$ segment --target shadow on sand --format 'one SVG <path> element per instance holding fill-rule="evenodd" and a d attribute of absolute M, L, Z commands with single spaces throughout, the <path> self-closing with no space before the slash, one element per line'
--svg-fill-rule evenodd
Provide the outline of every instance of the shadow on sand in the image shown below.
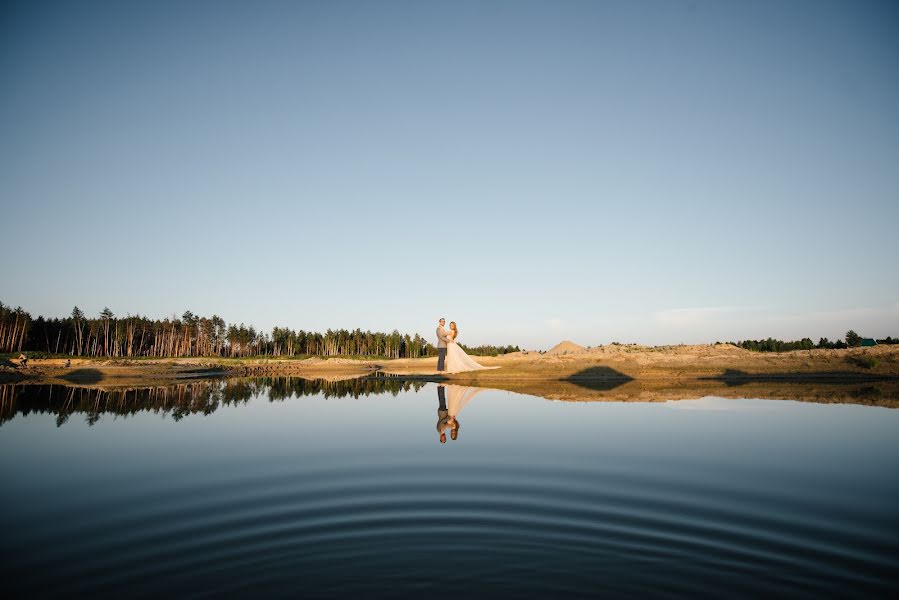
<path fill-rule="evenodd" d="M 63 375 L 59 378 L 71 383 L 86 384 L 93 384 L 98 383 L 104 379 L 103 373 L 100 370 L 88 368 L 84 368 L 80 369 L 77 369 Z"/>
<path fill-rule="evenodd" d="M 633 378 L 610 367 L 606 366 L 593 366 L 573 374 L 566 378 L 559 380 L 573 384 L 592 391 L 609 391 L 634 380 Z"/>

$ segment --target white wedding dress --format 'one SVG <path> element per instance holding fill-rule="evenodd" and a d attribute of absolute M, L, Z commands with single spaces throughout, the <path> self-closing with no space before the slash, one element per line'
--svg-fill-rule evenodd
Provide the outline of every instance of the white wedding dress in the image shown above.
<path fill-rule="evenodd" d="M 452 385 L 445 385 L 447 400 L 447 407 L 448 415 L 453 418 L 457 417 L 461 411 L 469 402 L 472 398 L 484 390 L 484 388 L 466 386 Z"/>
<path fill-rule="evenodd" d="M 446 360 L 446 373 L 456 373 L 480 370 L 495 369 L 500 367 L 490 367 L 482 366 L 473 359 L 452 339 L 447 345 Z"/>

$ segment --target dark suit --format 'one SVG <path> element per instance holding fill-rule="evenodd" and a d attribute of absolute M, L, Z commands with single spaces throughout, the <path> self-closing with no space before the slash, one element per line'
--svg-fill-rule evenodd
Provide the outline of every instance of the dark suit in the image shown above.
<path fill-rule="evenodd" d="M 448 426 L 448 411 L 446 405 L 445 388 L 442 386 L 438 386 L 438 408 L 437 412 L 438 420 L 436 427 L 438 434 L 443 434 Z"/>

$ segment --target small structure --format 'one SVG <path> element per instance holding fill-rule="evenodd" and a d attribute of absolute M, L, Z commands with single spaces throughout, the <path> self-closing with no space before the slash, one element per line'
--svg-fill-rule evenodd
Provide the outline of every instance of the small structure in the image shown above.
<path fill-rule="evenodd" d="M 875 339 L 867 338 L 861 338 L 860 342 L 860 346 L 863 347 L 871 347 L 876 346 L 878 345 Z"/>

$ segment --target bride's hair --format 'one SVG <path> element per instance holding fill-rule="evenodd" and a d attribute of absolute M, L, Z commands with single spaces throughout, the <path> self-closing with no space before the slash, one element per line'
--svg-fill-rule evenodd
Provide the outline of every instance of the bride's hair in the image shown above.
<path fill-rule="evenodd" d="M 458 336 L 458 328 L 455 322 L 454 321 L 449 323 L 451 324 L 449 325 L 450 329 L 454 331 L 456 335 L 457 338 Z"/>

